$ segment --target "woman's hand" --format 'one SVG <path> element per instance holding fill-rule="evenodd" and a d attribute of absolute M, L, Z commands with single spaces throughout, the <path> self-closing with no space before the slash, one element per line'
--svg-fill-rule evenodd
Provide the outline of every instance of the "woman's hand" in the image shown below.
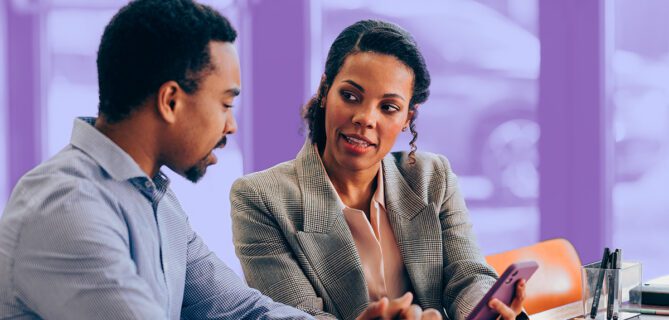
<path fill-rule="evenodd" d="M 489 303 L 489 307 L 497 311 L 500 315 L 497 319 L 511 320 L 515 320 L 517 315 L 519 315 L 522 311 L 522 305 L 525 299 L 526 295 L 525 288 L 526 290 L 526 282 L 523 278 L 516 284 L 515 297 L 509 307 L 497 299 L 492 299 Z"/>
<path fill-rule="evenodd" d="M 440 313 L 434 309 L 429 309 L 423 310 L 417 305 L 412 305 L 413 296 L 409 291 L 401 297 L 396 299 L 390 300 L 385 297 L 378 301 L 370 303 L 367 309 L 357 317 L 357 320 L 375 319 L 392 320 L 390 319 L 431 320 L 441 320 L 442 318 Z"/>

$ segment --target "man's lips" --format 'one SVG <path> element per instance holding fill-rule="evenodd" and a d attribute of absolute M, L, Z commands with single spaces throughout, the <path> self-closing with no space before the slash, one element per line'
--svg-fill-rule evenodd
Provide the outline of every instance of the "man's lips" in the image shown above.
<path fill-rule="evenodd" d="M 215 154 L 214 155 L 214 150 L 224 148 L 227 142 L 227 138 L 225 135 L 216 145 L 211 151 L 204 159 L 211 159 L 211 164 L 215 164 L 217 162 L 217 158 Z"/>
<path fill-rule="evenodd" d="M 211 160 L 209 164 L 209 165 L 213 165 L 217 163 L 218 162 L 218 158 L 217 157 L 214 153 L 209 153 L 211 154 L 207 157 L 210 158 L 211 158 Z"/>

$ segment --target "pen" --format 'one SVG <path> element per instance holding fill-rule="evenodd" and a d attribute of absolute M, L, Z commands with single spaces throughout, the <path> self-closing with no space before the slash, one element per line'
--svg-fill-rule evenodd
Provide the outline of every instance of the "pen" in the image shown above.
<path fill-rule="evenodd" d="M 618 279 L 619 275 L 618 269 L 620 268 L 621 260 L 621 249 L 616 249 L 610 256 L 610 263 L 611 267 L 609 271 L 608 278 L 608 288 L 607 311 L 607 320 L 618 319 L 618 314 L 615 303 L 617 296 Z"/>
<path fill-rule="evenodd" d="M 621 311 L 626 312 L 643 314 L 652 315 L 658 315 L 669 316 L 669 310 L 663 310 L 647 309 L 643 308 L 639 309 L 633 308 L 623 308 L 625 309 L 621 309 Z"/>
<path fill-rule="evenodd" d="M 615 259 L 614 263 L 615 263 L 614 269 L 616 269 L 614 275 L 614 301 L 618 299 L 618 303 L 615 306 L 613 313 L 613 319 L 617 320 L 619 315 L 620 301 L 621 297 L 619 295 L 620 291 L 619 290 L 619 285 L 622 277 L 620 269 L 622 268 L 622 249 L 615 249 Z"/>
<path fill-rule="evenodd" d="M 615 259 L 616 253 L 615 251 L 610 255 L 609 264 L 610 267 L 607 274 L 607 280 L 608 294 L 607 298 L 606 319 L 611 320 L 613 316 L 614 298 L 614 286 L 613 281 L 614 273 L 613 269 L 615 269 Z"/>
<path fill-rule="evenodd" d="M 603 256 L 600 265 L 598 278 L 598 282 L 596 283 L 593 302 L 591 309 L 590 316 L 591 319 L 595 319 L 598 311 L 600 299 L 601 292 L 606 268 L 607 267 L 610 251 L 607 246 L 604 250 Z"/>

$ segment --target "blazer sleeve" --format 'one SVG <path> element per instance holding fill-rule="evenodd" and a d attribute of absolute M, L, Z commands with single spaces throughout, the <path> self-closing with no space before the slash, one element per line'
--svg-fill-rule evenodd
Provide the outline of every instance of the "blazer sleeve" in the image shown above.
<path fill-rule="evenodd" d="M 238 180 L 233 184 L 230 197 L 232 210 L 233 240 L 236 252 L 242 267 L 248 284 L 252 287 L 256 288 L 276 301 L 293 306 L 310 314 L 319 319 L 337 319 L 334 315 L 327 313 L 323 311 L 323 301 L 318 295 L 299 264 L 273 213 L 266 205 L 264 198 L 252 185 L 248 178 L 244 177 Z"/>
<path fill-rule="evenodd" d="M 443 305 L 448 315 L 454 319 L 465 319 L 480 300 L 497 279 L 497 274 L 485 261 L 479 249 L 469 221 L 468 212 L 462 195 L 457 184 L 457 179 L 451 168 L 447 159 L 440 155 L 446 182 L 443 198 L 440 209 L 439 217 L 441 225 L 443 248 Z"/>

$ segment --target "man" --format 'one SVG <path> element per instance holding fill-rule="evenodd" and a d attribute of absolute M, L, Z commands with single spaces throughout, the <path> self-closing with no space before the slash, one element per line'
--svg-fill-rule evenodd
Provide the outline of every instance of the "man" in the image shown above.
<path fill-rule="evenodd" d="M 26 174 L 16 186 L 0 221 L 0 319 L 133 319 L 228 318 L 306 319 L 311 317 L 299 310 L 277 303 L 248 287 L 210 251 L 190 226 L 187 218 L 169 187 L 169 179 L 159 170 L 164 165 L 194 182 L 203 176 L 208 166 L 217 163 L 213 150 L 224 146 L 228 135 L 237 131 L 231 108 L 240 90 L 239 60 L 233 43 L 237 33 L 225 18 L 209 7 L 186 0 L 138 0 L 127 5 L 116 14 L 104 31 L 98 54 L 99 118 L 76 118 L 70 144 L 54 157 Z M 408 298 L 371 304 L 362 317 L 392 316 L 399 313 L 409 316 L 421 316 Z"/>
<path fill-rule="evenodd" d="M 169 181 L 158 169 L 164 165 L 196 182 L 216 160 L 211 150 L 225 145 L 226 135 L 236 132 L 236 124 L 230 109 L 240 89 L 239 65 L 233 42 L 237 35 L 227 20 L 211 9 L 188 1 L 151 1 L 136 1 L 121 9 L 105 29 L 98 53 L 98 64 L 100 99 L 98 119 L 76 119 L 70 146 L 23 177 L 14 190 L 0 223 L 0 318 L 90 319 L 97 318 L 133 319 L 174 319 L 204 316 L 236 318 L 268 316 L 280 318 L 308 318 L 299 311 L 274 302 L 246 286 L 210 252 L 191 228 L 174 195 L 168 187 Z"/>

